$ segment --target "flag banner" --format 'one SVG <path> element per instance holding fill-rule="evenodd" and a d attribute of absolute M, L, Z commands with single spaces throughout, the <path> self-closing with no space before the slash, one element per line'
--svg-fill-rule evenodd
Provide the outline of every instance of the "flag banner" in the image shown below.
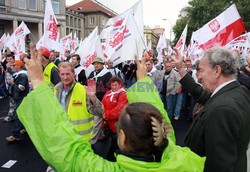
<path fill-rule="evenodd" d="M 79 43 L 78 38 L 76 33 L 75 31 L 74 35 L 71 45 L 71 53 L 75 53 L 75 52 L 78 47 Z"/>
<path fill-rule="evenodd" d="M 36 47 L 37 51 L 40 47 L 43 47 L 43 43 L 44 37 L 43 35 L 38 42 L 37 41 Z"/>
<path fill-rule="evenodd" d="M 110 30 L 108 39 L 106 42 L 105 57 L 107 57 L 113 61 L 114 66 L 125 61 L 130 60 L 134 60 L 134 55 L 139 53 L 139 48 L 137 40 L 141 39 L 142 44 L 144 42 L 143 41 L 140 34 L 131 11 L 128 11 L 128 12 L 121 15 L 117 18 L 116 19 L 110 27 Z"/>
<path fill-rule="evenodd" d="M 3 49 L 5 44 L 6 44 L 6 37 L 7 39 L 6 33 L 4 33 L 1 38 L 0 41 L 0 50 L 2 50 Z"/>
<path fill-rule="evenodd" d="M 142 57 L 143 53 L 143 51 L 147 48 L 144 43 L 143 38 L 144 28 L 143 19 L 142 0 L 140 0 L 133 6 L 129 9 L 123 13 L 113 18 L 109 19 L 100 35 L 101 39 L 102 47 L 105 54 L 105 57 L 110 59 L 113 60 L 113 64 L 116 65 L 127 60 L 134 60 L 134 55 L 137 53 L 138 57 Z M 109 43 L 110 43 L 110 39 L 114 39 L 114 34 L 119 32 L 115 32 L 114 33 L 115 29 L 120 30 L 117 28 L 121 27 L 120 29 L 126 25 L 126 29 L 131 33 L 124 33 L 126 38 L 122 39 L 122 43 L 121 47 L 112 53 Z M 128 21 L 127 18 L 131 18 Z M 120 33 L 118 36 L 121 37 Z M 107 47 L 109 47 L 108 49 L 107 51 Z"/>
<path fill-rule="evenodd" d="M 10 51 L 14 52 L 15 58 L 17 60 L 19 60 L 19 56 L 24 53 L 25 53 L 25 43 L 26 35 L 30 33 L 30 31 L 24 22 L 22 20 L 22 22 L 17 28 L 11 36 L 6 44 L 6 48 L 7 46 L 10 50 Z"/>
<path fill-rule="evenodd" d="M 98 32 L 98 28 L 96 27 L 87 38 L 85 38 L 83 42 L 80 44 L 78 49 L 76 52 L 81 58 L 81 60 L 80 64 L 84 67 L 85 71 L 86 77 L 88 77 L 90 73 L 94 70 L 92 63 L 95 58 L 98 57 L 104 58 L 104 57 L 100 40 L 100 38 L 97 34 Z"/>
<path fill-rule="evenodd" d="M 234 51 L 238 52 L 241 56 L 240 60 L 240 64 L 246 64 L 246 57 L 249 56 L 250 56 L 250 32 L 244 34 L 239 36 L 233 40 L 228 43 L 225 47 L 233 51 Z"/>
<path fill-rule="evenodd" d="M 59 52 L 60 52 L 59 47 L 60 47 L 59 40 L 59 34 L 58 23 L 56 17 L 55 17 L 51 2 L 51 0 L 46 0 L 45 10 L 44 21 L 44 36 L 43 47 L 45 47 L 50 50 L 55 50 Z"/>
<path fill-rule="evenodd" d="M 156 48 L 158 54 L 157 58 L 160 63 L 163 61 L 163 49 L 166 48 L 167 48 L 166 40 L 164 32 L 160 37 Z"/>
<path fill-rule="evenodd" d="M 217 45 L 223 46 L 244 32 L 245 32 L 245 27 L 239 14 L 235 5 L 235 4 L 231 5 L 231 6 L 218 16 L 209 22 L 201 28 L 195 32 L 194 33 L 194 38 L 202 49 L 205 50 L 209 49 Z"/>
<path fill-rule="evenodd" d="M 176 47 L 182 54 L 185 48 L 186 39 L 187 35 L 187 31 L 188 25 L 186 25 L 178 41 L 179 42 L 177 42 L 175 47 Z"/>

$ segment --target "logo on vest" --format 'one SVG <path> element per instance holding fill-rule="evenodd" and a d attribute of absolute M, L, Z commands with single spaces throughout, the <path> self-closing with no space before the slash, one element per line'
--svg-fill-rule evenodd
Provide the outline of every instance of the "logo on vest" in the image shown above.
<path fill-rule="evenodd" d="M 49 77 L 49 75 L 45 73 L 44 75 L 45 77 Z"/>
<path fill-rule="evenodd" d="M 73 101 L 72 105 L 75 106 L 82 106 L 82 102 L 80 101 L 73 100 Z"/>

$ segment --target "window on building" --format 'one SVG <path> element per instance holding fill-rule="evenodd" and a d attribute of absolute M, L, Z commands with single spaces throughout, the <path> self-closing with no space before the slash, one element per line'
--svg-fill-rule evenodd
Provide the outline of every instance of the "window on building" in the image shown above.
<path fill-rule="evenodd" d="M 59 0 L 52 0 L 52 6 L 55 14 L 59 14 Z"/>
<path fill-rule="evenodd" d="M 89 23 L 90 25 L 94 25 L 95 21 L 94 19 L 96 19 L 94 17 L 90 17 L 89 20 L 90 22 Z"/>
<path fill-rule="evenodd" d="M 69 26 L 69 17 L 70 16 L 66 15 L 66 26 Z"/>
<path fill-rule="evenodd" d="M 29 9 L 33 10 L 37 10 L 37 0 L 28 0 L 28 5 Z"/>
<path fill-rule="evenodd" d="M 78 39 L 80 42 L 81 38 L 81 31 L 78 31 Z"/>
<path fill-rule="evenodd" d="M 104 17 L 102 21 L 102 26 L 105 26 L 106 22 L 106 19 Z"/>
<path fill-rule="evenodd" d="M 75 16 L 74 21 L 74 26 L 76 29 L 77 25 L 77 18 Z"/>
<path fill-rule="evenodd" d="M 5 6 L 5 0 L 0 0 L 0 4 L 1 6 Z"/>
<path fill-rule="evenodd" d="M 25 9 L 26 9 L 26 0 L 18 0 L 18 8 Z"/>
<path fill-rule="evenodd" d="M 70 34 L 69 33 L 69 28 L 66 28 L 66 35 Z"/>
<path fill-rule="evenodd" d="M 70 26 L 73 27 L 73 18 L 74 17 L 70 16 Z"/>
<path fill-rule="evenodd" d="M 81 19 L 78 19 L 78 28 L 81 28 Z"/>
<path fill-rule="evenodd" d="M 1 36 L 5 33 L 4 30 L 4 25 L 2 24 L 0 24 L 0 37 L 3 37 Z"/>

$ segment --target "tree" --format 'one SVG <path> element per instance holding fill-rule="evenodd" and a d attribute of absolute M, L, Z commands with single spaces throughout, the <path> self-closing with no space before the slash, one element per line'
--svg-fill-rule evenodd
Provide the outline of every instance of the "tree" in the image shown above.
<path fill-rule="evenodd" d="M 190 0 L 189 2 L 189 6 L 185 7 L 182 11 L 186 14 L 178 19 L 174 27 L 173 26 L 173 31 L 175 34 L 175 38 L 173 42 L 175 45 L 178 40 L 186 24 L 188 24 L 188 30 L 187 41 L 185 42 L 189 43 L 192 32 L 197 30 L 217 16 L 225 10 L 234 3 L 235 3 L 240 14 L 242 18 L 247 30 L 250 31 L 250 1 L 248 0 L 230 0 L 232 1 L 224 0 Z"/>

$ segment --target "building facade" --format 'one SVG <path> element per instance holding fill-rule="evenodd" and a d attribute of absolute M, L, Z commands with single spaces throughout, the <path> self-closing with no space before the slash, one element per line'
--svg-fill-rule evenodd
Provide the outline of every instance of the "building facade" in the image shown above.
<path fill-rule="evenodd" d="M 78 40 L 81 40 L 81 38 L 84 38 L 84 16 L 83 14 L 76 11 L 73 11 L 68 8 L 66 8 L 66 35 L 67 35 L 72 32 L 73 36 L 76 31 L 76 34 L 78 38 Z"/>
<path fill-rule="evenodd" d="M 149 28 L 144 28 L 144 35 L 146 35 L 146 38 L 147 42 L 151 41 L 152 45 L 152 49 L 154 54 L 156 54 L 156 49 L 159 38 L 159 35 L 155 34 L 153 29 Z"/>
<path fill-rule="evenodd" d="M 102 31 L 107 21 L 111 18 L 117 15 L 116 13 L 107 7 L 97 1 L 93 0 L 84 0 L 71 6 L 66 9 L 68 9 L 78 12 L 84 15 L 84 37 L 86 37 L 93 31 L 96 26 L 98 26 L 99 33 Z"/>
<path fill-rule="evenodd" d="M 0 36 L 4 33 L 8 33 L 12 34 L 13 32 L 23 20 L 31 32 L 27 37 L 26 39 L 35 43 L 42 37 L 43 33 L 43 27 L 45 7 L 45 1 L 43 0 L 0 0 Z M 65 0 L 51 0 L 54 12 L 56 16 L 60 30 L 60 35 L 63 36 L 66 34 L 65 31 L 66 26 L 65 13 Z"/>

